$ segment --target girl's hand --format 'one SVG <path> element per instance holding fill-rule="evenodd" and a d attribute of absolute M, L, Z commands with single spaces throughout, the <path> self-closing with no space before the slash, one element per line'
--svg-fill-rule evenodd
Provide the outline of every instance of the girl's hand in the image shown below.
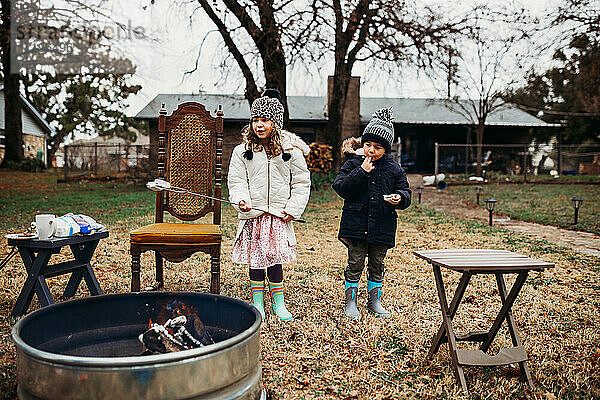
<path fill-rule="evenodd" d="M 288 222 L 292 221 L 294 218 L 294 217 L 284 212 L 282 212 L 284 216 L 282 217 L 283 221 L 287 223 Z"/>
<path fill-rule="evenodd" d="M 384 200 L 391 204 L 396 205 L 402 200 L 402 199 L 401 195 L 397 193 L 395 193 L 388 195 L 384 196 Z"/>
<path fill-rule="evenodd" d="M 366 157 L 361 166 L 367 173 L 372 171 L 374 168 L 373 163 L 372 165 L 371 157 Z"/>
<path fill-rule="evenodd" d="M 247 212 L 249 211 L 253 209 L 247 205 L 245 201 L 241 200 L 238 204 L 239 209 L 243 212 Z"/>

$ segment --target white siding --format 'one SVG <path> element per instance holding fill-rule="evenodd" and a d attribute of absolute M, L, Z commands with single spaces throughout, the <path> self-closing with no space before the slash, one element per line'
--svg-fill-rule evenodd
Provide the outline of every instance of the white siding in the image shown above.
<path fill-rule="evenodd" d="M 28 114 L 22 106 L 22 116 L 23 134 L 29 134 L 39 136 L 45 136 L 44 132 L 36 121 Z M 4 108 L 5 106 L 4 92 L 2 90 L 2 94 L 0 97 L 0 129 L 4 130 L 5 128 Z"/>

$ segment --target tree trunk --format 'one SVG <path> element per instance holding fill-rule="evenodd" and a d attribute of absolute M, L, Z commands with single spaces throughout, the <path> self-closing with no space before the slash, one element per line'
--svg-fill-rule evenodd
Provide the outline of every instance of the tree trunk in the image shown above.
<path fill-rule="evenodd" d="M 52 167 L 52 160 L 55 154 L 57 153 L 67 134 L 61 131 L 62 130 L 57 130 L 56 136 L 52 138 L 47 141 L 48 148 L 47 149 L 47 163 L 48 167 Z"/>
<path fill-rule="evenodd" d="M 333 79 L 333 85 L 331 95 L 328 106 L 328 119 L 326 133 L 327 142 L 333 147 L 333 169 L 337 171 L 341 166 L 342 162 L 341 143 L 344 113 L 348 88 L 351 76 L 351 74 L 346 64 L 336 64 Z"/>
<path fill-rule="evenodd" d="M 2 0 L 2 24 L 0 37 L 2 52 L 2 65 L 4 80 L 4 101 L 5 105 L 4 109 L 5 129 L 5 153 L 2 166 L 6 166 L 8 162 L 18 162 L 22 161 L 24 157 L 22 124 L 21 113 L 21 105 L 19 91 L 20 78 L 18 74 L 12 74 L 10 62 L 11 43 L 10 30 L 10 22 L 11 4 L 10 0 Z"/>
<path fill-rule="evenodd" d="M 478 124 L 476 136 L 477 148 L 477 153 L 476 158 L 477 162 L 476 173 L 477 177 L 482 175 L 482 152 L 483 136 L 485 127 L 484 123 L 481 122 Z"/>
<path fill-rule="evenodd" d="M 287 99 L 287 93 L 286 88 L 287 76 L 285 56 L 280 45 L 273 46 L 275 47 L 268 46 L 264 54 L 263 59 L 264 71 L 266 83 L 266 88 L 273 88 L 278 90 L 281 94 L 281 100 L 284 107 L 284 127 L 286 130 L 289 126 L 289 109 Z"/>
<path fill-rule="evenodd" d="M 334 74 L 332 91 L 328 106 L 328 119 L 326 133 L 326 137 L 333 150 L 333 169 L 337 171 L 341 166 L 342 161 L 341 146 L 341 140 L 343 123 L 343 119 L 346 100 L 346 95 L 350 77 L 342 74 Z"/>

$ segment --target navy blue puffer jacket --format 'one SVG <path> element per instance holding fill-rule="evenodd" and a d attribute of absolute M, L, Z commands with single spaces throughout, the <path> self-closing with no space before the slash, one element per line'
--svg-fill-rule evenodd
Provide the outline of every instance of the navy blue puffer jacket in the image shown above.
<path fill-rule="evenodd" d="M 351 151 L 347 150 L 352 144 L 345 140 L 343 147 L 346 156 L 346 160 L 339 172 L 333 184 L 333 188 L 344 200 L 342 215 L 338 237 L 340 239 L 357 239 L 370 243 L 381 244 L 391 247 L 395 247 L 395 236 L 397 225 L 397 209 L 405 209 L 411 205 L 411 193 L 405 171 L 388 153 L 373 163 L 375 168 L 368 174 L 361 166 L 365 157 L 360 154 L 362 149 Z M 383 195 L 397 193 L 403 198 L 399 204 L 393 205 L 383 200 Z M 351 138 L 354 142 L 356 147 L 356 139 Z"/>

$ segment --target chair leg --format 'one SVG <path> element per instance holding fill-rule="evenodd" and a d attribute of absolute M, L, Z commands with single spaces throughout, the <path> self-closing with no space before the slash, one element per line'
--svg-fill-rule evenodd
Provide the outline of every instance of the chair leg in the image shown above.
<path fill-rule="evenodd" d="M 156 280 L 155 289 L 158 290 L 163 288 L 164 286 L 163 263 L 163 259 L 161 255 L 158 251 L 155 251 L 156 271 Z"/>
<path fill-rule="evenodd" d="M 131 292 L 140 292 L 140 250 L 139 246 L 131 245 L 130 250 L 132 260 L 131 261 L 131 273 L 132 271 L 131 280 Z"/>
<path fill-rule="evenodd" d="M 216 294 L 220 294 L 220 245 L 215 247 L 214 247 L 211 253 L 211 282 L 210 287 L 211 285 L 211 293 Z"/>

